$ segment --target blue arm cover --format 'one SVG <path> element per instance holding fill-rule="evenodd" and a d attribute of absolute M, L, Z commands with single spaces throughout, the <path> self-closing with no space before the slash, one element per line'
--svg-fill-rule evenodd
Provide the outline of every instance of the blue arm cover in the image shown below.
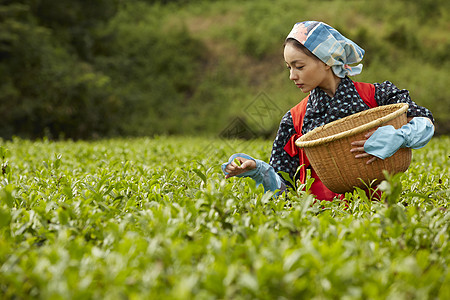
<path fill-rule="evenodd" d="M 284 184 L 273 168 L 273 167 L 263 161 L 254 158 L 242 153 L 232 154 L 227 163 L 222 164 L 222 170 L 226 175 L 228 174 L 225 170 L 226 166 L 232 162 L 236 157 L 240 157 L 253 160 L 256 162 L 256 168 L 241 174 L 237 175 L 237 177 L 249 177 L 255 180 L 257 186 L 263 184 L 265 192 L 269 191 L 273 191 L 277 190 L 284 189 Z"/>
<path fill-rule="evenodd" d="M 422 117 L 415 117 L 408 123 L 397 129 L 390 125 L 379 127 L 364 144 L 364 151 L 381 159 L 384 159 L 393 155 L 396 151 L 402 147 L 417 149 L 424 147 L 431 139 L 434 133 L 434 126 L 428 118 Z"/>

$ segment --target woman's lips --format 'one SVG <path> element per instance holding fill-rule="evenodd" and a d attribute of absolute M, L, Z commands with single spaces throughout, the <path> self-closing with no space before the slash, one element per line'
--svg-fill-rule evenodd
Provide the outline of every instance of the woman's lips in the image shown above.
<path fill-rule="evenodd" d="M 305 86 L 302 84 L 296 84 L 297 87 L 301 89 L 302 88 Z"/>

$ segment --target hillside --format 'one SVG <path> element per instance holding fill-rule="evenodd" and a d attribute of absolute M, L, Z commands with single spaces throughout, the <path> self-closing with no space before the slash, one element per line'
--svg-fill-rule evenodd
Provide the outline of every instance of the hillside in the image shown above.
<path fill-rule="evenodd" d="M 162 134 L 219 135 L 237 120 L 248 132 L 247 136 L 271 138 L 275 134 L 281 115 L 305 96 L 289 81 L 282 57 L 282 42 L 295 22 L 310 19 L 329 23 L 366 50 L 363 73 L 354 80 L 370 82 L 391 81 L 400 88 L 408 89 L 416 102 L 431 109 L 437 121 L 437 134 L 450 133 L 450 102 L 447 95 L 449 78 L 450 24 L 450 10 L 448 1 L 314 1 L 294 1 L 290 0 L 268 1 L 113 1 L 87 2 L 22 0 L 5 1 L 0 7 L 0 76 L 5 79 L 0 85 L 0 137 L 7 138 L 17 136 L 34 138 L 45 136 L 52 138 L 93 138 L 113 136 L 149 136 Z M 263 113 L 257 109 L 261 105 L 267 108 Z M 261 113 L 268 115 L 261 122 Z"/>

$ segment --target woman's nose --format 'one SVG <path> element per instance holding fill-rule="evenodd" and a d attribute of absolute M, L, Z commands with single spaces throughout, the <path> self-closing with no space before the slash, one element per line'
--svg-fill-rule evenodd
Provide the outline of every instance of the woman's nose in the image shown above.
<path fill-rule="evenodd" d="M 298 79 L 298 77 L 294 69 L 292 69 L 290 70 L 290 74 L 289 78 L 290 80 L 294 80 Z"/>

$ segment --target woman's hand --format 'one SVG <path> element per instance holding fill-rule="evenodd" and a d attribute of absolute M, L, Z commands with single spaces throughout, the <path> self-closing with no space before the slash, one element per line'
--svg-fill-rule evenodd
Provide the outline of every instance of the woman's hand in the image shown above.
<path fill-rule="evenodd" d="M 225 172 L 229 173 L 224 177 L 229 178 L 235 176 L 254 169 L 256 168 L 256 162 L 253 160 L 240 157 L 236 157 L 233 161 L 226 166 L 225 171 Z"/>
<path fill-rule="evenodd" d="M 365 136 L 366 139 L 352 142 L 351 145 L 354 146 L 349 152 L 356 153 L 355 158 L 370 158 L 366 163 L 366 164 L 370 164 L 377 160 L 377 157 L 365 152 L 364 147 L 364 145 L 366 141 L 375 131 L 375 130 L 368 132 Z"/>

